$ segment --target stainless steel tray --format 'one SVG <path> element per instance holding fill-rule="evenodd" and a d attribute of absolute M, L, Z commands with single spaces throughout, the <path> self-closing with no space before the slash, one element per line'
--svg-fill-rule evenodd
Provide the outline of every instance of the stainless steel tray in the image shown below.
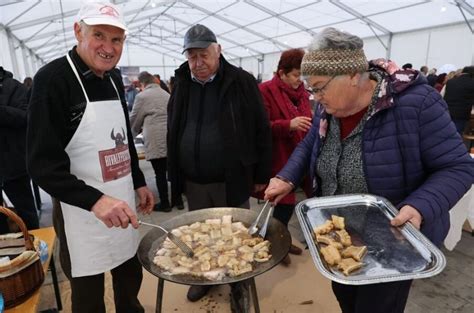
<path fill-rule="evenodd" d="M 307 199 L 299 203 L 296 208 L 297 215 L 316 267 L 324 276 L 335 282 L 351 285 L 361 285 L 430 277 L 440 273 L 446 265 L 446 260 L 442 252 L 427 239 L 423 234 L 410 224 L 406 224 L 402 227 L 392 227 L 389 222 L 399 211 L 387 200 L 381 197 L 363 194 L 352 194 L 350 195 L 324 197 Z M 335 268 L 330 267 L 320 255 L 319 251 L 320 245 L 313 240 L 313 228 L 323 224 L 333 214 L 345 217 L 346 229 L 351 236 L 354 246 L 366 245 L 369 250 L 363 260 L 364 266 L 347 277 Z"/>

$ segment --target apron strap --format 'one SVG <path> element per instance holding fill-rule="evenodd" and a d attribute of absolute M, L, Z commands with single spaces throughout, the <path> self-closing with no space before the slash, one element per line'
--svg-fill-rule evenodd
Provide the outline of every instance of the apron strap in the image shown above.
<path fill-rule="evenodd" d="M 67 58 L 69 64 L 73 71 L 79 83 L 80 84 L 83 91 L 84 95 L 86 99 L 86 102 L 89 103 L 90 101 L 87 95 L 87 93 L 85 89 L 78 73 L 76 68 L 73 63 L 71 58 L 70 57 L 68 52 L 66 55 L 66 59 Z"/>
<path fill-rule="evenodd" d="M 79 83 L 80 84 L 87 102 L 88 104 L 90 101 L 87 95 L 87 93 L 83 84 L 78 73 L 76 68 L 73 63 L 71 58 L 70 57 L 68 53 L 66 56 L 66 57 Z M 109 78 L 117 94 L 118 100 L 121 101 L 120 95 L 116 86 L 111 76 Z"/>
<path fill-rule="evenodd" d="M 109 76 L 111 82 L 117 94 L 118 98 L 118 99 L 121 103 L 121 100 L 120 95 L 116 86 L 111 76 Z"/>

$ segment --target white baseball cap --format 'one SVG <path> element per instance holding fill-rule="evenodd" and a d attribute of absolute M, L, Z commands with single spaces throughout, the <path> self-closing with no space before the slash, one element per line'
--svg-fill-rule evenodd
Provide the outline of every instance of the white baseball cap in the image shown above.
<path fill-rule="evenodd" d="M 114 26 L 127 31 L 121 10 L 113 4 L 105 2 L 88 2 L 83 4 L 78 14 L 78 20 L 83 22 L 88 25 L 109 25 Z"/>

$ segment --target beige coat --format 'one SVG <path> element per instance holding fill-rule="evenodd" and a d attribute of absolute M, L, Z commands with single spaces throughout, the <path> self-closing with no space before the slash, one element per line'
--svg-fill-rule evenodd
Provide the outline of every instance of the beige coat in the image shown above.
<path fill-rule="evenodd" d="M 156 84 L 150 84 L 145 87 L 145 89 L 136 96 L 130 118 L 131 126 L 134 137 L 143 129 L 143 133 L 145 148 L 145 154 L 146 160 L 148 160 L 167 157 L 166 137 L 167 133 L 167 106 L 170 95 Z"/>

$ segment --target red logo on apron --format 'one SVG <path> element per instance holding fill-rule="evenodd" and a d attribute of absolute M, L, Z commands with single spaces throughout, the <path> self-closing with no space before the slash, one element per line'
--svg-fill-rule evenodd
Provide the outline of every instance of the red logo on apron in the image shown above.
<path fill-rule="evenodd" d="M 123 144 L 113 148 L 107 150 L 99 151 L 99 157 L 102 173 L 103 181 L 106 182 L 118 179 L 127 175 L 131 172 L 131 166 L 130 155 L 129 151 L 128 144 Z"/>

